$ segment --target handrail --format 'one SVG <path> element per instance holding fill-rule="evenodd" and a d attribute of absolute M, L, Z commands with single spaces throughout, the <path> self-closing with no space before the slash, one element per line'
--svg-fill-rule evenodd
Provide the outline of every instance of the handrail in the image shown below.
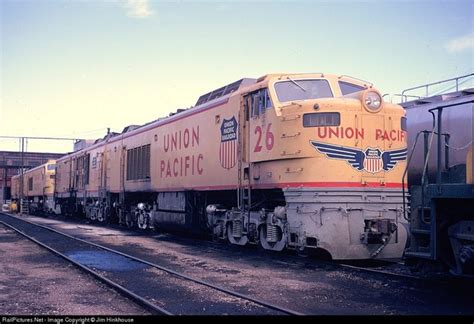
<path fill-rule="evenodd" d="M 425 88 L 425 94 L 427 98 L 428 96 L 428 90 L 430 86 L 444 83 L 452 81 L 456 81 L 456 91 L 459 91 L 459 80 L 465 78 L 469 77 L 474 76 L 474 73 L 470 73 L 465 75 L 436 82 L 426 84 L 410 88 L 403 90 L 401 94 L 402 99 L 406 92 L 418 89 Z"/>
<path fill-rule="evenodd" d="M 433 127 L 431 131 L 428 133 L 431 133 L 431 139 L 430 137 L 428 148 L 426 152 L 423 170 L 421 181 L 421 203 L 422 207 L 421 214 L 421 219 L 423 220 L 425 219 L 424 215 L 425 209 L 425 183 L 427 175 L 426 174 L 430 155 L 431 151 L 432 143 L 434 138 L 436 126 L 436 118 L 434 113 L 430 111 L 432 115 L 433 119 Z"/>
<path fill-rule="evenodd" d="M 421 131 L 417 133 L 413 146 L 405 168 L 402 178 L 402 191 L 403 209 L 403 213 L 405 220 L 410 221 L 409 217 L 407 215 L 405 205 L 405 180 L 411 160 L 413 156 L 419 137 L 419 135 L 426 131 Z"/>
<path fill-rule="evenodd" d="M 426 174 L 432 142 L 435 134 L 438 135 L 434 128 L 431 131 L 427 130 L 423 130 L 418 132 L 417 134 L 409 156 L 407 162 L 402 178 L 402 188 L 403 204 L 403 208 L 404 218 L 408 221 L 409 219 L 406 214 L 405 203 L 405 180 L 407 176 L 408 170 L 419 139 L 419 137 L 422 133 L 425 134 L 431 134 L 432 136 L 429 144 L 428 151 L 426 152 L 423 170 L 421 186 L 423 191 L 424 183 L 426 178 Z M 423 192 L 422 190 L 422 205 L 424 205 Z M 440 134 L 446 137 L 449 137 L 449 134 Z"/>
<path fill-rule="evenodd" d="M 401 97 L 401 101 L 400 102 L 402 103 L 407 101 L 409 97 L 410 98 L 420 99 L 422 98 L 421 96 L 411 95 L 395 94 L 393 94 L 391 98 L 391 102 L 393 102 L 393 97 Z"/>
<path fill-rule="evenodd" d="M 442 118 L 442 113 L 445 108 L 447 108 L 454 107 L 459 105 L 459 103 L 454 103 L 456 104 L 452 104 L 442 105 L 428 110 L 433 116 L 433 123 L 436 124 L 436 118 L 434 112 L 435 111 L 437 111 L 438 118 L 437 122 L 438 122 L 437 128 L 438 142 L 437 163 L 438 168 L 437 173 L 437 185 L 441 184 L 441 146 Z M 473 103 L 474 99 L 473 99 L 467 102 Z"/>

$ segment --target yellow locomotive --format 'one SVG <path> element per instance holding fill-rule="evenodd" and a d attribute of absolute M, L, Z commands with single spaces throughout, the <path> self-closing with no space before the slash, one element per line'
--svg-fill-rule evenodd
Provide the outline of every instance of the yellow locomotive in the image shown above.
<path fill-rule="evenodd" d="M 406 126 L 405 111 L 401 106 L 384 102 L 380 94 L 370 83 L 349 77 L 317 73 L 313 74 L 273 74 L 254 79 L 243 79 L 210 92 L 200 97 L 195 107 L 185 109 L 142 126 L 128 126 L 119 134 L 111 133 L 91 146 L 57 160 L 55 198 L 64 214 L 83 213 L 86 217 L 103 222 L 116 221 L 131 227 L 181 228 L 210 233 L 217 239 L 223 239 L 238 245 L 259 244 L 265 249 L 279 251 L 285 248 L 301 250 L 314 248 L 327 253 L 334 259 L 398 258 L 402 256 L 407 238 L 406 222 L 402 212 L 402 176 L 406 166 Z"/>
<path fill-rule="evenodd" d="M 24 172 L 23 176 L 19 175 L 13 176 L 11 180 L 12 186 L 12 199 L 17 202 L 24 201 L 21 205 L 22 213 L 26 211 L 32 214 L 41 214 L 45 212 L 52 212 L 54 209 L 54 201 L 53 197 L 55 188 L 55 160 L 49 160 L 44 164 L 33 168 Z"/>

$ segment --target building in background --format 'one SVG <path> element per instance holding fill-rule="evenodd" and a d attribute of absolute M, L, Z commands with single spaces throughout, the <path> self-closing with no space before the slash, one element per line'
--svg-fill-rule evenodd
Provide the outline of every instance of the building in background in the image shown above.
<path fill-rule="evenodd" d="M 0 151 L 0 204 L 11 198 L 11 177 L 20 173 L 22 165 L 22 152 L 6 151 Z M 45 163 L 50 159 L 57 159 L 65 155 L 60 153 L 24 152 L 23 155 L 23 166 L 25 169 L 29 169 Z"/>

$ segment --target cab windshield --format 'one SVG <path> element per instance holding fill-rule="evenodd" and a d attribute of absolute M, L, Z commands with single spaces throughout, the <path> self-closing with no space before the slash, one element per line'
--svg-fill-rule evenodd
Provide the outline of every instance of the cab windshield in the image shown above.
<path fill-rule="evenodd" d="M 328 98 L 333 97 L 328 81 L 323 79 L 313 80 L 294 80 L 289 78 L 288 81 L 283 81 L 275 83 L 274 87 L 279 101 L 282 102 L 301 100 L 324 98 Z"/>

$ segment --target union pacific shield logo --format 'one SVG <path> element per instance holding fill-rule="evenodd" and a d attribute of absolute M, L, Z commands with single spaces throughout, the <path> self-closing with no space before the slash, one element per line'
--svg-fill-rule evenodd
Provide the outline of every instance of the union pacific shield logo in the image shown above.
<path fill-rule="evenodd" d="M 221 139 L 219 155 L 219 159 L 222 167 L 226 169 L 231 169 L 236 165 L 237 157 L 237 122 L 234 115 L 230 120 L 224 119 L 221 125 Z"/>
<path fill-rule="evenodd" d="M 365 152 L 365 158 L 363 162 L 364 166 L 364 168 L 367 172 L 374 173 L 380 172 L 383 168 L 383 162 L 381 157 L 382 153 L 381 152 L 378 148 L 374 149 L 372 148 L 368 148 Z"/>
<path fill-rule="evenodd" d="M 344 160 L 350 164 L 355 169 L 359 171 L 365 171 L 371 173 L 377 173 L 383 170 L 388 171 L 392 170 L 399 161 L 407 160 L 407 147 L 388 151 L 383 151 L 378 148 L 373 148 L 369 147 L 364 151 L 357 148 L 347 147 L 335 145 L 314 141 L 310 141 L 311 145 L 319 152 L 325 154 L 328 158 Z"/>

